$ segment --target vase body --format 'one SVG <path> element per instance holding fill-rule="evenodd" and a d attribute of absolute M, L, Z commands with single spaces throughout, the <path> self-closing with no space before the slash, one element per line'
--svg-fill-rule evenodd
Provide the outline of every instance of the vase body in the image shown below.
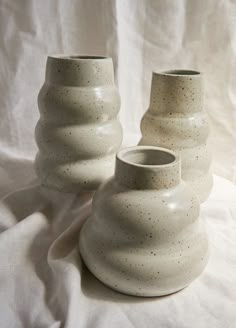
<path fill-rule="evenodd" d="M 116 290 L 127 294 L 141 296 L 160 296 L 175 292 L 185 287 L 203 271 L 208 259 L 208 243 L 202 220 L 199 217 L 199 202 L 197 197 L 191 189 L 180 177 L 180 158 L 173 152 L 162 148 L 141 146 L 124 149 L 117 154 L 115 175 L 106 182 L 102 184 L 95 194 L 93 201 L 92 213 L 83 226 L 80 233 L 79 244 L 80 252 L 85 263 L 91 272 L 105 284 Z"/>
<path fill-rule="evenodd" d="M 113 174 L 116 152 L 119 148 L 122 141 L 122 129 L 117 117 L 120 105 L 120 98 L 114 83 L 113 63 L 111 58 L 101 57 L 75 56 L 50 56 L 47 61 L 45 82 L 39 93 L 38 102 L 40 117 L 35 130 L 35 137 L 39 150 L 36 156 L 35 167 L 42 184 L 47 187 L 67 192 L 90 191 L 95 190 L 102 181 Z"/>
<path fill-rule="evenodd" d="M 172 71 L 164 73 L 153 73 L 151 92 L 150 106 L 144 115 L 141 122 L 141 128 L 142 138 L 139 145 L 151 145 L 169 148 L 180 154 L 182 165 L 182 177 L 193 189 L 198 196 L 201 203 L 206 200 L 212 187 L 212 175 L 210 171 L 211 157 L 207 144 L 209 129 L 207 115 L 203 109 L 203 86 L 202 75 L 198 72 L 181 70 L 183 71 Z"/>

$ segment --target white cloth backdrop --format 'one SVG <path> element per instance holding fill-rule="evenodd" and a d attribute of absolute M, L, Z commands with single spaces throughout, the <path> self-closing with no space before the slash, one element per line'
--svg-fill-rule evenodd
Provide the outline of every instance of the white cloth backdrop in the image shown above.
<path fill-rule="evenodd" d="M 197 69 L 205 72 L 206 90 L 206 109 L 209 114 L 212 130 L 210 142 L 214 157 L 213 169 L 216 173 L 236 183 L 236 2 L 224 0 L 136 0 L 76 0 L 67 1 L 0 0 L 0 9 L 0 216 L 0 328 L 52 327 L 80 328 L 107 327 L 236 327 L 236 258 L 235 254 L 236 238 L 236 186 L 222 178 L 216 177 L 213 192 L 208 202 L 203 206 L 202 211 L 210 236 L 212 255 L 205 273 L 188 288 L 177 294 L 163 298 L 143 300 L 119 294 L 105 287 L 89 274 L 82 264 L 77 252 L 77 239 L 80 226 L 90 211 L 92 195 L 84 194 L 72 196 L 39 188 L 32 165 L 36 150 L 34 139 L 34 128 L 39 116 L 37 106 L 37 94 L 44 79 L 46 56 L 53 53 L 109 55 L 113 57 L 116 79 L 122 102 L 120 118 L 124 128 L 125 144 L 135 144 L 139 137 L 139 124 L 141 116 L 148 106 L 152 71 L 175 68 Z"/>

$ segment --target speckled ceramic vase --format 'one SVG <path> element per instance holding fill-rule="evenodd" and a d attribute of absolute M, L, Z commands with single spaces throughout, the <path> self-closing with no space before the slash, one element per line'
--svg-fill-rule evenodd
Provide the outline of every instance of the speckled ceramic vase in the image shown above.
<path fill-rule="evenodd" d="M 38 104 L 40 112 L 40 119 L 36 127 L 35 136 L 39 151 L 36 157 L 35 165 L 37 173 L 43 185 L 55 189 L 67 192 L 90 191 L 95 190 L 102 181 L 112 175 L 114 170 L 115 154 L 122 143 L 122 129 L 117 117 L 120 105 L 120 98 L 114 83 L 113 63 L 111 58 L 83 56 L 59 56 L 48 56 L 46 71 L 46 80 L 38 96 Z"/>
<path fill-rule="evenodd" d="M 98 189 L 93 200 L 92 214 L 84 224 L 80 233 L 79 249 L 85 263 L 91 272 L 105 284 L 116 290 L 127 294 L 141 296 L 160 296 L 175 292 L 190 284 L 203 270 L 208 260 L 208 243 L 202 220 L 199 217 L 199 202 L 197 197 L 191 189 L 180 177 L 180 157 L 173 152 L 163 148 L 141 146 L 128 148 L 117 153 L 115 175 Z"/>
<path fill-rule="evenodd" d="M 209 130 L 207 116 L 203 109 L 203 87 L 202 74 L 196 71 L 178 70 L 174 71 L 169 71 L 161 73 L 153 73 L 151 92 L 150 106 L 144 116 L 141 122 L 141 126 L 142 138 L 139 145 L 151 145 L 170 148 L 181 155 L 182 165 L 182 177 L 193 189 L 199 197 L 200 202 L 206 200 L 212 187 L 212 176 L 210 171 L 211 157 L 207 145 L 207 141 Z"/>

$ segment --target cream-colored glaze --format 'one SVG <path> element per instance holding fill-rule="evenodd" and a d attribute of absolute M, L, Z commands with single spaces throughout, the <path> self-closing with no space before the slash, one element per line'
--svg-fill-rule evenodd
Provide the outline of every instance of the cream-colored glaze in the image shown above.
<path fill-rule="evenodd" d="M 68 192 L 88 191 L 96 190 L 99 184 L 114 173 L 115 154 L 122 143 L 122 129 L 117 117 L 120 106 L 120 98 L 114 83 L 113 65 L 112 58 L 87 56 L 56 56 L 48 56 L 45 82 L 38 96 L 38 104 L 40 112 L 40 119 L 36 127 L 35 136 L 39 150 L 35 163 L 37 173 L 43 185 L 55 189 Z"/>
<path fill-rule="evenodd" d="M 200 208 L 198 198 L 186 183 L 180 179 L 180 157 L 173 152 L 163 148 L 141 146 L 123 149 L 117 154 L 115 176 L 100 186 L 93 199 L 92 214 L 84 224 L 80 233 L 79 247 L 83 260 L 91 272 L 105 284 L 116 290 L 127 294 L 141 296 L 160 296 L 175 292 L 190 284 L 203 270 L 208 260 L 208 243 L 203 223 L 199 215 Z"/>
<path fill-rule="evenodd" d="M 207 115 L 203 109 L 203 87 L 202 74 L 195 71 L 190 71 L 183 70 L 179 71 L 172 71 L 160 73 L 153 73 L 150 106 L 142 119 L 141 126 L 142 138 L 139 145 L 150 145 L 164 147 L 171 149 L 181 155 L 182 163 L 182 178 L 191 186 L 198 196 L 201 202 L 207 199 L 212 187 L 212 176 L 210 171 L 211 157 L 207 144 L 209 129 Z"/>

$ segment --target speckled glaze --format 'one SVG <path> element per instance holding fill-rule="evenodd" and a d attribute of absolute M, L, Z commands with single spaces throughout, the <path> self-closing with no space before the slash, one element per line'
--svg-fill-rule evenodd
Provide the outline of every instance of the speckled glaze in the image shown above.
<path fill-rule="evenodd" d="M 207 262 L 208 256 L 208 243 L 202 220 L 199 217 L 199 202 L 197 197 L 186 183 L 180 179 L 180 157 L 173 152 L 163 148 L 140 146 L 123 149 L 117 153 L 115 175 L 98 189 L 93 200 L 92 214 L 84 224 L 80 233 L 79 247 L 83 260 L 91 272 L 105 284 L 116 290 L 127 294 L 141 296 L 160 296 L 175 292 L 190 284 L 203 270 Z"/>
<path fill-rule="evenodd" d="M 178 70 L 159 73 L 153 73 L 150 106 L 142 119 L 141 125 L 142 138 L 139 145 L 150 145 L 164 147 L 171 149 L 181 155 L 182 165 L 182 177 L 193 189 L 199 197 L 200 202 L 206 200 L 212 187 L 212 176 L 210 172 L 211 156 L 207 146 L 207 141 L 209 129 L 207 116 L 203 109 L 203 87 L 202 74 L 195 71 Z"/>
<path fill-rule="evenodd" d="M 48 57 L 46 71 L 46 79 L 38 97 L 38 105 L 40 112 L 40 119 L 36 127 L 35 136 L 39 151 L 36 157 L 35 166 L 38 175 L 45 186 L 67 192 L 89 191 L 95 190 L 102 181 L 112 175 L 114 171 L 115 155 L 122 141 L 122 129 L 117 117 L 120 105 L 120 98 L 114 83 L 113 65 L 112 58 L 84 56 L 63 56 L 57 55 Z"/>

